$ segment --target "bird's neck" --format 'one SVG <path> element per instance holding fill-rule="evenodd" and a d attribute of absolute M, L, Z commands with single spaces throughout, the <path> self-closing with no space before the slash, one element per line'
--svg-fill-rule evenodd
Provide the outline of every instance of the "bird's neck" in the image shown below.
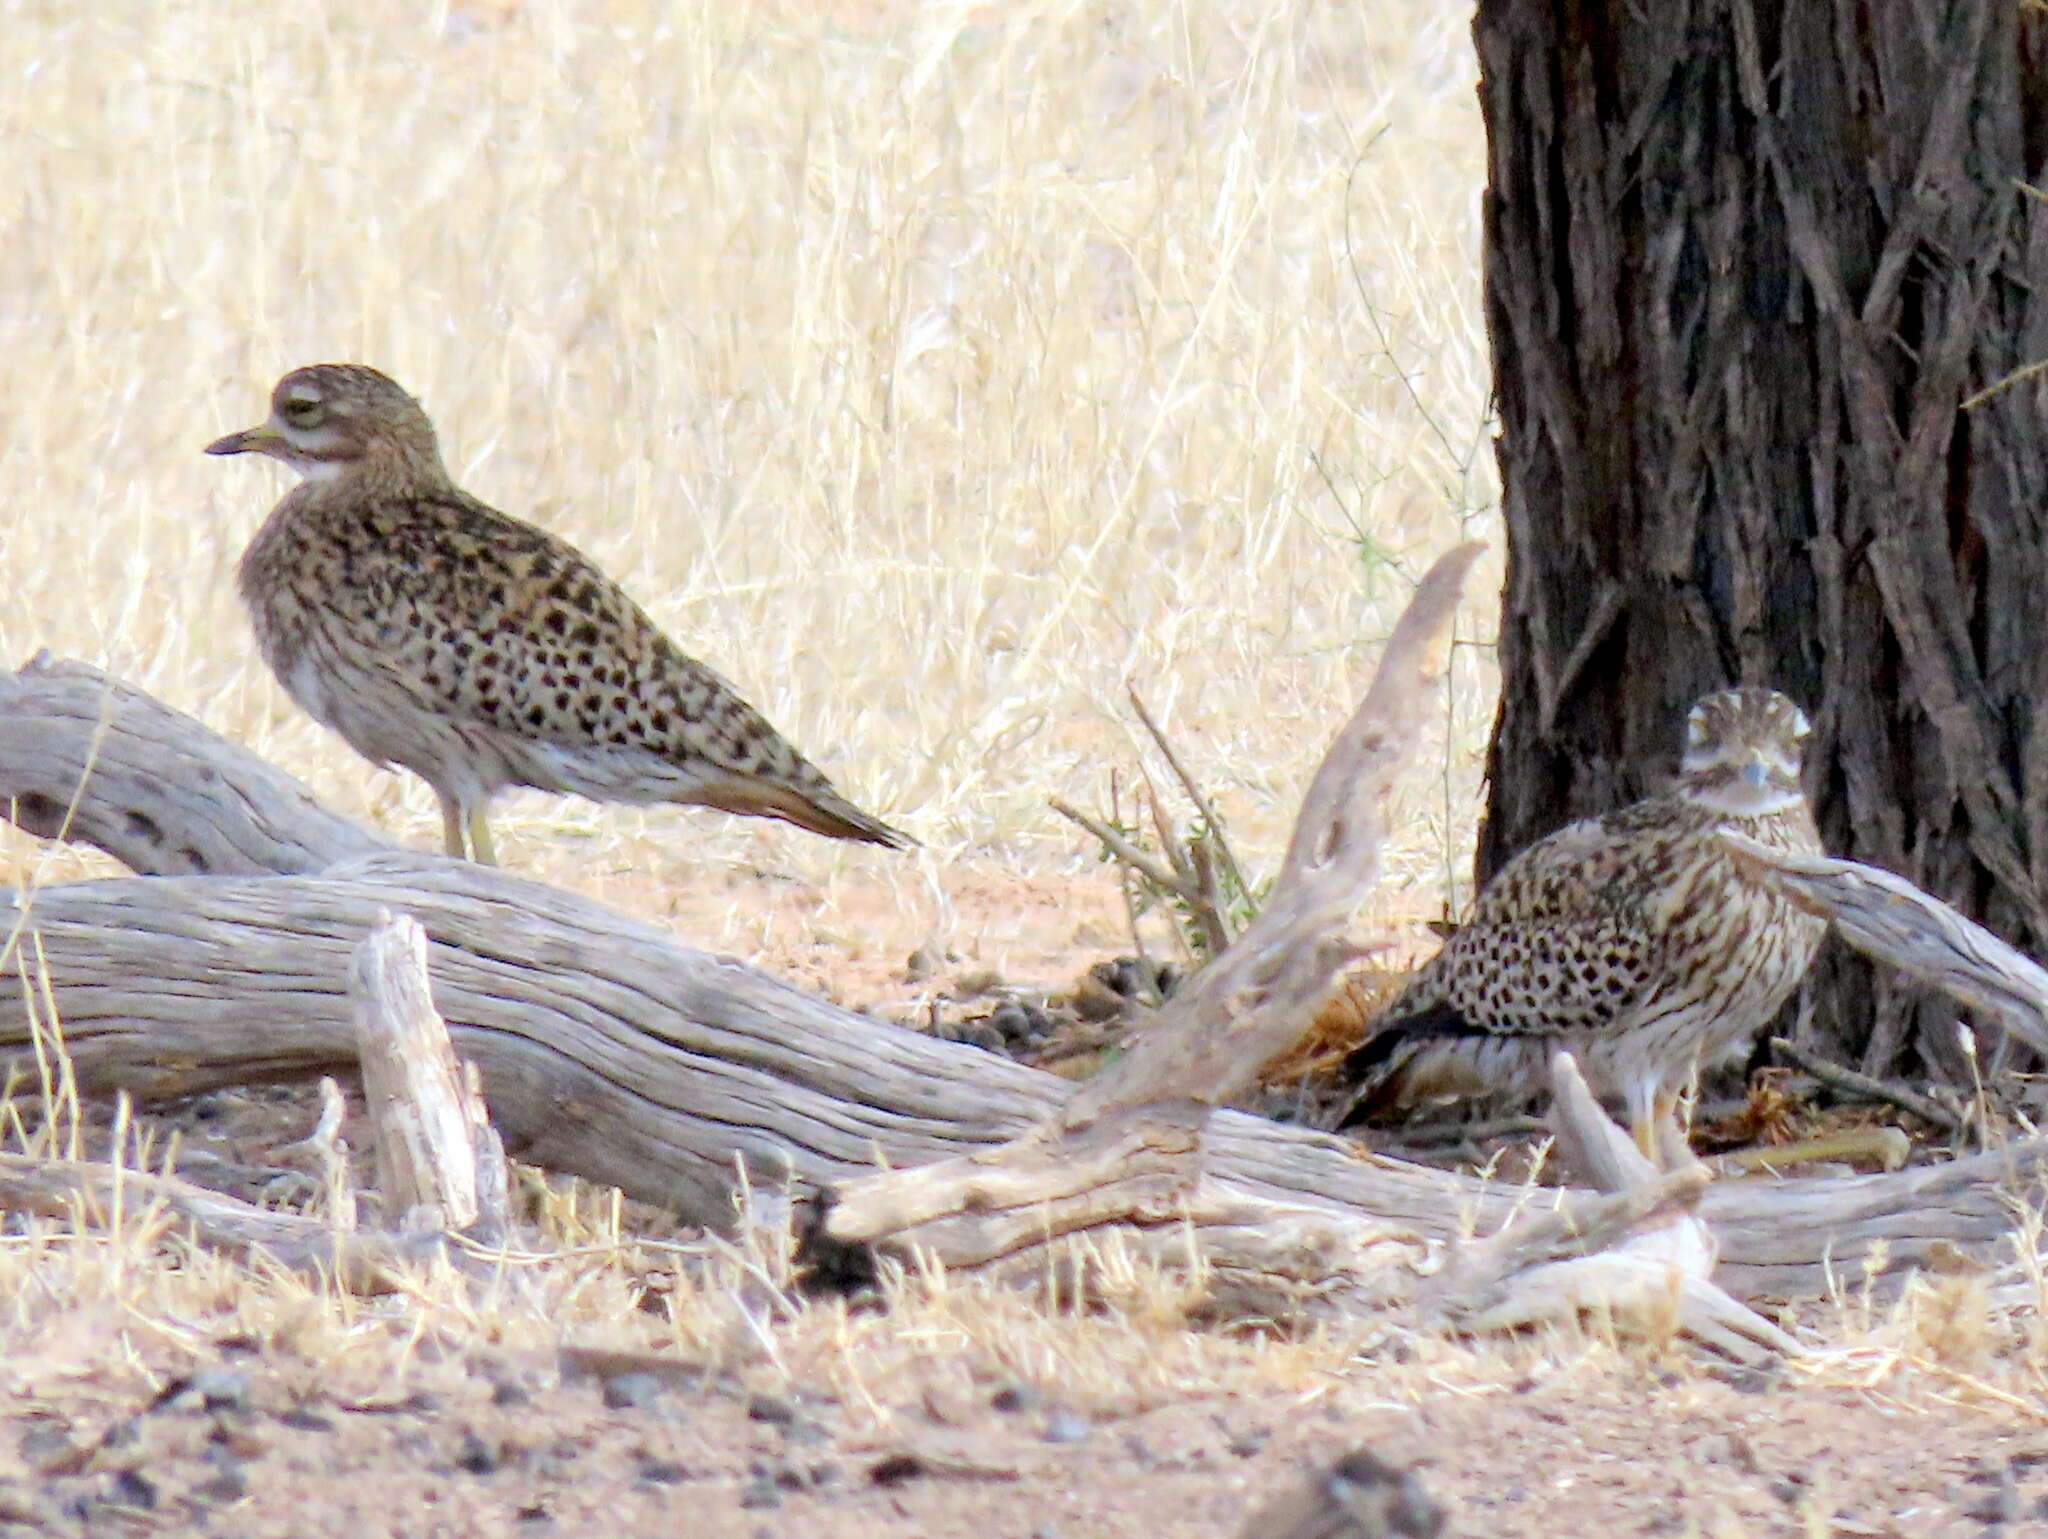
<path fill-rule="evenodd" d="M 295 465 L 302 477 L 302 500 L 323 502 L 371 499 L 382 501 L 406 498 L 428 498 L 452 493 L 454 485 L 437 459 L 431 462 L 405 456 L 368 456 L 349 460 L 306 461 Z"/>
<path fill-rule="evenodd" d="M 1798 791 L 1769 786 L 1757 787 L 1738 777 L 1708 783 L 1681 786 L 1679 794 L 1686 802 L 1723 820 L 1749 821 L 1778 817 L 1804 806 L 1804 796 Z"/>

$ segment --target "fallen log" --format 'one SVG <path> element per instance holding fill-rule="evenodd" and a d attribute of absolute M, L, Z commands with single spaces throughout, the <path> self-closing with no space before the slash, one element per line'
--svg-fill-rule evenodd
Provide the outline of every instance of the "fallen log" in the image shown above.
<path fill-rule="evenodd" d="M 123 1168 L 104 1163 L 0 1153 L 0 1210 L 27 1213 L 88 1228 L 184 1233 L 205 1249 L 295 1272 L 331 1278 L 352 1292 L 375 1293 L 394 1291 L 432 1260 L 439 1247 L 439 1236 L 340 1230 L 320 1218 L 269 1210 L 170 1175 Z"/>
<path fill-rule="evenodd" d="M 800 1197 L 888 1166 L 903 1169 L 1001 1143 L 1049 1119 L 1072 1087 L 1055 1077 L 838 1008 L 729 959 L 718 959 L 580 897 L 497 870 L 397 851 L 323 808 L 287 777 L 183 715 L 81 664 L 39 661 L 0 681 L 0 806 L 31 831 L 87 839 L 151 878 L 88 882 L 16 894 L 0 908 L 0 1073 L 61 1031 L 82 1091 L 156 1099 L 229 1083 L 295 1081 L 355 1067 L 347 961 L 382 909 L 412 914 L 427 931 L 434 993 L 460 1055 L 478 1066 L 491 1114 L 511 1153 L 537 1165 L 590 1177 L 709 1225 L 732 1221 L 740 1164 L 756 1189 L 789 1180 Z M 1203 1130 L 1203 1167 L 1220 1196 L 1201 1233 L 1209 1264 L 1252 1296 L 1317 1298 L 1316 1255 L 1349 1261 L 1360 1233 L 1379 1235 L 1378 1294 L 1409 1290 L 1404 1266 L 1538 1206 L 1574 1219 L 1600 1196 L 1482 1182 L 1373 1156 L 1347 1141 L 1219 1109 Z M 1965 1161 L 1873 1177 L 1713 1183 L 1696 1210 L 1721 1242 L 1715 1281 L 1739 1297 L 1812 1295 L 1861 1278 L 1866 1261 L 1894 1274 L 1956 1249 L 2004 1259 L 2016 1198 L 2039 1184 L 2048 1142 L 2034 1141 Z M 1187 1254 L 1189 1228 L 1178 1214 L 1161 1223 L 1108 1226 L 1162 1257 Z"/>

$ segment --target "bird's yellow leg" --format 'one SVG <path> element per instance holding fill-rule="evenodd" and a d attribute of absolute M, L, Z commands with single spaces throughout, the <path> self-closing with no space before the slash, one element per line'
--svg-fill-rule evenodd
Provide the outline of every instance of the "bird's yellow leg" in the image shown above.
<path fill-rule="evenodd" d="M 1677 1115 L 1682 1095 L 1682 1091 L 1659 1089 L 1653 1094 L 1647 1107 L 1637 1105 L 1632 1109 L 1631 1129 L 1636 1146 L 1643 1155 L 1662 1171 L 1683 1168 L 1692 1160 L 1689 1141 Z"/>
<path fill-rule="evenodd" d="M 1657 1140 L 1654 1114 L 1647 1116 L 1639 1115 L 1633 1119 L 1632 1131 L 1635 1143 L 1639 1151 L 1646 1157 L 1654 1161 L 1656 1157 Z"/>
<path fill-rule="evenodd" d="M 489 866 L 497 865 L 494 846 L 487 822 L 488 802 L 478 802 L 469 810 L 467 827 L 472 858 L 478 863 Z"/>
<path fill-rule="evenodd" d="M 1690 1107 L 1683 1124 L 1679 1118 L 1678 1109 L 1684 1096 L 1683 1090 L 1673 1089 L 1656 1095 L 1650 1124 L 1651 1148 L 1648 1152 L 1661 1169 L 1676 1170 L 1689 1166 L 1694 1159 L 1687 1130 L 1690 1122 Z"/>
<path fill-rule="evenodd" d="M 444 852 L 456 858 L 464 858 L 467 854 L 464 838 L 464 826 L 461 808 L 453 798 L 445 795 L 438 795 L 443 822 Z"/>

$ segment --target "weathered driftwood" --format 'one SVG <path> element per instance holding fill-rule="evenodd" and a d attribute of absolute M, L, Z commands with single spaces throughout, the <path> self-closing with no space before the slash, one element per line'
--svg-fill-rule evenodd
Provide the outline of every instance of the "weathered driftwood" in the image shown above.
<path fill-rule="evenodd" d="M 15 825 L 38 837 L 90 844 L 146 875 L 270 875 L 321 871 L 344 859 L 393 848 L 389 842 L 326 808 L 293 777 L 148 695 L 83 663 L 40 655 L 12 676 L 0 672 L 0 802 Z"/>
<path fill-rule="evenodd" d="M 1551 1068 L 1551 1119 L 1565 1161 L 1609 1197 L 1570 1216 L 1547 1212 L 1507 1225 L 1495 1236 L 1460 1247 L 1420 1294 L 1424 1316 L 1467 1331 L 1494 1331 L 1600 1315 L 1624 1332 L 1639 1335 L 1679 1331 L 1744 1362 L 1799 1350 L 1782 1330 L 1736 1301 L 1712 1281 L 1720 1248 L 1716 1237 L 1697 1210 L 1712 1178 L 1700 1163 L 1662 1172 L 1601 1109 L 1567 1052 L 1557 1054 Z"/>
<path fill-rule="evenodd" d="M 1297 1040 L 1355 949 L 1347 938 L 1348 920 L 1376 878 L 1385 798 L 1418 738 L 1425 692 L 1437 672 L 1462 581 L 1481 547 L 1468 544 L 1437 561 L 1391 635 L 1367 696 L 1334 742 L 1310 785 L 1272 891 L 1247 930 L 1159 1009 L 1125 1056 L 1071 1093 L 1057 1114 L 1008 1144 L 932 1164 L 870 1175 L 833 1191 L 816 1240 L 826 1245 L 928 1255 L 949 1269 L 1042 1267 L 1044 1246 L 1073 1239 L 1085 1245 L 1113 1229 L 1126 1245 L 1131 1231 L 1188 1247 L 1174 1230 L 1183 1224 L 1213 1264 L 1230 1265 L 1248 1231 L 1266 1235 L 1254 1274 L 1310 1284 L 1326 1305 L 1350 1309 L 1389 1302 L 1417 1274 L 1387 1258 L 1414 1239 L 1377 1216 L 1335 1214 L 1251 1198 L 1207 1169 L 1206 1131 L 1211 1108 L 1252 1082 L 1265 1063 Z M 1296 1245 L 1312 1265 L 1291 1262 L 1275 1243 Z M 1213 1243 L 1222 1231 L 1234 1236 L 1231 1250 Z"/>
<path fill-rule="evenodd" d="M 1112 1111 L 1179 1100 L 1219 1105 L 1253 1083 L 1263 1066 L 1298 1040 L 1344 966 L 1359 954 L 1348 936 L 1349 921 L 1376 881 L 1385 832 L 1381 810 L 1422 734 L 1427 689 L 1441 671 L 1446 640 L 1463 582 L 1484 546 L 1475 542 L 1458 547 L 1431 566 L 1389 638 L 1367 696 L 1338 735 L 1308 787 L 1278 874 L 1258 914 L 1238 937 L 1173 996 L 1124 1055 L 1075 1091 L 1063 1109 L 1062 1124 L 1077 1129 Z"/>
<path fill-rule="evenodd" d="M 522 1159 L 603 1181 L 707 1223 L 731 1217 L 737 1160 L 761 1188 L 787 1174 L 802 1192 L 846 1183 L 883 1161 L 904 1168 L 1001 1142 L 1050 1116 L 1069 1087 L 1055 1077 L 836 1008 L 732 961 L 713 958 L 575 895 L 437 856 L 352 853 L 381 844 L 322 809 L 287 779 L 191 720 L 79 664 L 37 664 L 0 682 L 0 806 L 78 810 L 68 827 L 148 874 L 190 871 L 200 850 L 215 870 L 313 872 L 90 882 L 32 892 L 0 910 L 0 1059 L 25 1057 L 48 986 L 82 1090 L 162 1097 L 229 1083 L 300 1079 L 353 1068 L 355 1052 L 345 983 L 348 958 L 382 908 L 412 913 L 427 930 L 435 996 L 462 1056 L 478 1065 L 496 1125 Z M 1234 1265 L 1251 1295 L 1284 1264 L 1287 1286 L 1313 1297 L 1317 1245 L 1344 1260 L 1365 1218 L 1384 1227 L 1383 1259 L 1424 1257 L 1466 1233 L 1490 1234 L 1534 1205 L 1574 1214 L 1599 1197 L 1488 1184 L 1363 1154 L 1351 1143 L 1218 1110 L 1205 1127 L 1203 1165 L 1220 1197 L 1200 1228 L 1200 1246 L 1225 1279 Z M 1959 1248 L 2002 1251 L 2013 1226 L 2012 1194 L 2033 1192 L 2048 1146 L 2035 1142 L 1961 1162 L 1875 1177 L 1713 1184 L 1698 1208 L 1722 1244 L 1716 1280 L 1738 1296 L 1794 1296 L 1861 1279 L 1866 1258 L 1896 1270 Z M 1121 1230 L 1166 1255 L 1196 1232 L 1178 1219 Z"/>
<path fill-rule="evenodd" d="M 501 1142 L 492 1128 L 480 1089 L 457 1059 L 448 1031 L 432 1003 L 424 930 L 411 918 L 385 913 L 354 954 L 349 979 L 365 1103 L 374 1132 L 385 1224 L 402 1232 L 462 1232 L 486 1244 L 501 1244 L 510 1232 L 509 1185 Z"/>
<path fill-rule="evenodd" d="M 2048 1057 L 2048 972 L 1995 935 L 1896 874 L 1853 861 L 1773 850 L 1732 830 L 1719 833 L 1735 855 L 1798 906 L 1826 918 L 1849 944 L 1989 1015 L 2035 1051 Z"/>
<path fill-rule="evenodd" d="M 356 1229 L 359 1216 L 358 1192 L 351 1172 L 348 1143 L 341 1133 L 347 1117 L 347 1099 L 336 1078 L 323 1075 L 317 1085 L 321 1108 L 315 1126 L 304 1138 L 269 1150 L 270 1159 L 310 1163 L 318 1173 L 322 1208 L 328 1223 L 341 1230 Z"/>
<path fill-rule="evenodd" d="M 346 1231 L 318 1218 L 266 1209 L 168 1175 L 121 1169 L 102 1163 L 0 1153 L 0 1210 L 29 1213 L 95 1228 L 158 1226 L 189 1235 L 204 1248 L 289 1270 L 331 1277 L 353 1292 L 385 1292 L 399 1287 L 405 1274 L 430 1258 L 438 1246 L 438 1236 L 400 1237 L 376 1232 Z"/>

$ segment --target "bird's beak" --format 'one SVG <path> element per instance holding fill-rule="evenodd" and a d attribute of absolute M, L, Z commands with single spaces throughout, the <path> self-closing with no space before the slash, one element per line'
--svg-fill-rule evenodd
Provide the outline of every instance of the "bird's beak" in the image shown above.
<path fill-rule="evenodd" d="M 208 455 L 232 455 L 250 452 L 268 453 L 283 442 L 281 435 L 267 423 L 254 428 L 230 434 L 216 440 L 207 446 L 204 451 Z"/>

